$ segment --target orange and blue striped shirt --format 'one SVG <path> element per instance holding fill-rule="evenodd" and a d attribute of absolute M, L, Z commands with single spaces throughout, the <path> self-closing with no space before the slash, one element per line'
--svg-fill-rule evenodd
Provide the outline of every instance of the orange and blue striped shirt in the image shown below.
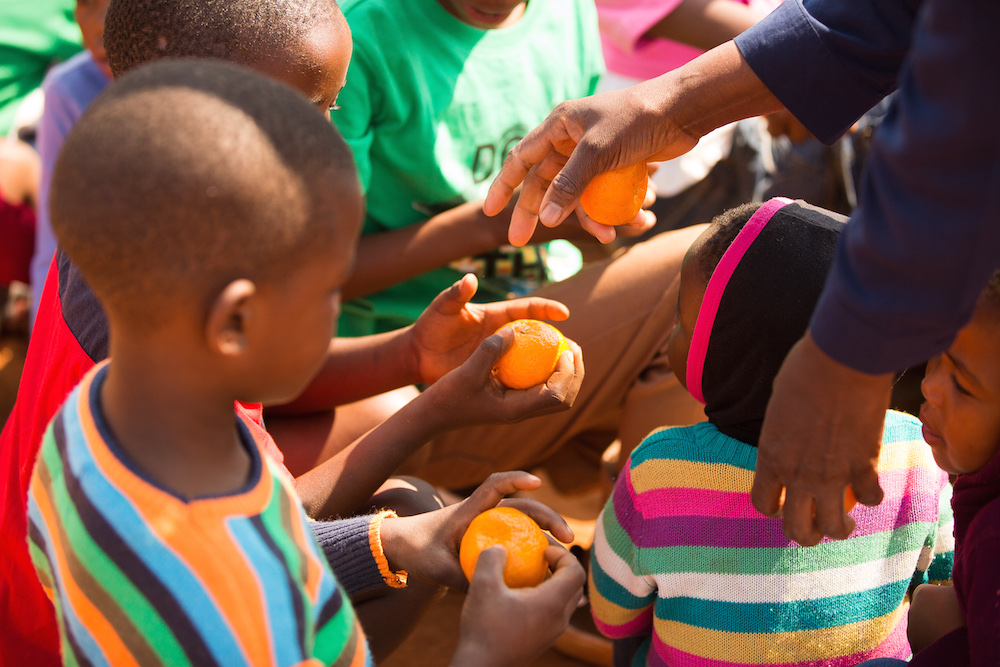
<path fill-rule="evenodd" d="M 591 559 L 589 596 L 595 621 L 602 633 L 614 638 L 646 636 L 632 664 L 679 667 L 734 667 L 738 665 L 852 666 L 873 657 L 907 658 L 910 654 L 906 633 L 906 593 L 916 571 L 926 571 L 933 559 L 936 579 L 949 579 L 954 546 L 949 483 L 922 439 L 919 420 L 890 410 L 885 425 L 877 475 L 886 497 L 878 507 L 857 506 L 850 512 L 858 527 L 847 540 L 825 540 L 813 547 L 801 547 L 784 536 L 780 519 L 764 517 L 753 508 L 750 496 L 758 449 L 723 434 L 709 423 L 655 431 L 632 453 L 598 522 Z"/>
<path fill-rule="evenodd" d="M 288 479 L 261 451 L 242 422 L 233 415 L 254 465 L 245 488 L 235 494 L 186 500 L 157 485 L 129 462 L 114 440 L 99 410 L 99 389 L 107 368 L 106 363 L 89 372 L 48 427 L 32 478 L 29 495 L 29 549 L 40 580 L 57 610 L 63 661 L 68 665 L 253 665 L 266 666 L 317 665 L 359 666 L 373 664 L 352 606 L 335 579 L 308 526 L 306 515 Z"/>

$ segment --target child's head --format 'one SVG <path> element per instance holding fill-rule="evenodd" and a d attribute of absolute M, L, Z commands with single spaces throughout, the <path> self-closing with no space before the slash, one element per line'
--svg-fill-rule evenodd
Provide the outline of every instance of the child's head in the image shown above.
<path fill-rule="evenodd" d="M 476 28 L 486 30 L 507 27 L 517 22 L 524 11 L 526 4 L 526 0 L 478 0 L 474 3 L 463 0 L 438 0 L 442 7 L 451 14 L 463 22 Z"/>
<path fill-rule="evenodd" d="M 920 410 L 925 440 L 931 446 L 935 460 L 942 469 L 955 474 L 965 474 L 977 471 L 991 461 L 1000 449 L 1000 271 L 998 269 L 979 299 L 970 322 L 959 331 L 954 341 L 947 351 L 929 360 L 921 388 L 925 400 Z"/>
<path fill-rule="evenodd" d="M 111 327 L 112 357 L 117 341 L 144 341 L 174 336 L 194 352 L 191 359 L 220 361 L 240 381 L 234 384 L 241 400 L 279 400 L 293 398 L 315 373 L 332 337 L 339 304 L 339 289 L 350 268 L 363 210 L 351 152 L 330 123 L 299 94 L 279 82 L 221 62 L 188 59 L 151 64 L 122 77 L 88 108 L 66 139 L 54 170 L 51 200 L 52 223 L 60 243 L 105 307 Z"/>
<path fill-rule="evenodd" d="M 76 0 L 75 19 L 81 31 L 84 45 L 104 73 L 111 79 L 112 75 L 105 52 L 103 40 L 105 17 L 110 0 Z"/>
<path fill-rule="evenodd" d="M 708 418 L 721 432 L 756 446 L 774 377 L 792 345 L 803 336 L 832 263 L 837 239 L 846 219 L 835 213 L 788 199 L 773 199 L 763 204 L 747 204 L 718 215 L 687 252 L 681 269 L 678 316 L 667 350 L 675 374 L 693 396 L 705 403 Z"/>
<path fill-rule="evenodd" d="M 116 78 L 140 65 L 167 58 L 189 57 L 218 59 L 241 65 L 278 79 L 300 91 L 325 112 L 334 106 L 337 95 L 343 87 L 352 49 L 350 30 L 335 0 L 113 0 L 107 10 L 105 40 L 108 61 Z"/>

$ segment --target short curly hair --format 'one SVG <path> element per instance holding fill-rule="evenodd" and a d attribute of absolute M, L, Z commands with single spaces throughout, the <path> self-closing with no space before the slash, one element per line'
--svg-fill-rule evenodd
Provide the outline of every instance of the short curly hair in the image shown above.
<path fill-rule="evenodd" d="M 51 220 L 60 244 L 110 314 L 126 317 L 132 323 L 158 326 L 167 304 L 186 303 L 206 308 L 220 288 L 238 277 L 264 283 L 279 280 L 325 246 L 319 241 L 329 238 L 340 247 L 351 249 L 360 226 L 360 192 L 351 152 L 337 131 L 300 93 L 277 81 L 238 66 L 212 59 L 167 60 L 142 66 L 120 78 L 90 105 L 69 133 L 57 159 L 52 181 Z M 345 212 L 347 197 L 358 201 L 358 220 Z"/>
<path fill-rule="evenodd" d="M 218 59 L 250 67 L 282 57 L 296 48 L 299 39 L 311 29 L 339 15 L 340 10 L 335 0 L 112 0 L 107 11 L 104 28 L 104 43 L 108 61 L 115 78 L 141 65 L 165 58 L 188 57 Z"/>

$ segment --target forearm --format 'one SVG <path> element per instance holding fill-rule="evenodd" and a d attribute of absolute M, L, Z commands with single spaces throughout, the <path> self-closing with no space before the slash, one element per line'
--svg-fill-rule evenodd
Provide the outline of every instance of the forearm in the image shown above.
<path fill-rule="evenodd" d="M 326 410 L 405 386 L 421 382 L 412 345 L 411 334 L 412 326 L 385 333 L 354 338 L 335 338 L 331 340 L 326 359 L 319 372 L 303 393 L 292 402 L 278 406 L 268 406 L 268 413 L 286 415 L 305 414 Z"/>
<path fill-rule="evenodd" d="M 502 216 L 491 218 L 483 215 L 481 202 L 471 202 L 456 207 L 421 222 L 395 230 L 362 236 L 358 244 L 354 271 L 342 289 L 343 299 L 350 300 L 378 292 L 464 257 L 494 250 L 506 241 L 507 220 Z"/>
<path fill-rule="evenodd" d="M 670 132 L 672 128 L 694 139 L 699 139 L 712 130 L 740 119 L 781 110 L 781 104 L 755 74 L 732 42 L 726 42 L 685 65 L 662 76 L 634 86 L 631 90 L 631 96 L 638 108 L 646 108 L 646 112 L 663 119 L 660 123 Z M 656 154 L 651 159 L 668 159 L 676 156 Z M 663 143 L 669 147 L 671 143 L 669 135 Z"/>
<path fill-rule="evenodd" d="M 354 514 L 395 471 L 405 460 L 427 442 L 447 429 L 448 419 L 444 411 L 435 408 L 426 391 L 401 408 L 389 418 L 323 463 L 297 478 L 297 490 L 309 516 L 320 519 Z"/>
<path fill-rule="evenodd" d="M 756 23 L 761 17 L 757 12 L 746 5 L 730 0 L 685 0 L 656 24 L 646 33 L 646 37 L 658 37 L 668 39 L 706 50 L 711 49 L 733 38 Z"/>

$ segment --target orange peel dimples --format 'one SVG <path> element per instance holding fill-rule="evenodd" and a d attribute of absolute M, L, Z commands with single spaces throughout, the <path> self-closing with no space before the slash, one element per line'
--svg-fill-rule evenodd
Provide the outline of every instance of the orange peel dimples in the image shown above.
<path fill-rule="evenodd" d="M 641 209 L 645 199 L 648 181 L 648 170 L 645 162 L 641 162 L 600 174 L 591 181 L 582 194 L 580 202 L 587 215 L 595 221 L 605 225 L 616 226 L 625 224 L 631 221 Z"/>
<path fill-rule="evenodd" d="M 533 587 L 544 581 L 548 571 L 548 563 L 543 554 L 549 543 L 545 534 L 534 520 L 519 510 L 505 506 L 498 506 L 485 511 L 472 520 L 461 542 L 459 553 L 461 567 L 467 578 L 471 581 L 480 552 L 499 544 L 506 549 L 508 556 L 504 571 L 504 581 L 509 588 Z"/>
<path fill-rule="evenodd" d="M 512 345 L 500 358 L 493 369 L 493 373 L 502 384 L 511 389 L 525 389 L 545 382 L 552 374 L 563 351 L 569 349 L 567 341 L 561 332 L 550 324 L 535 319 L 519 319 L 504 325 L 513 328 L 514 338 Z"/>

